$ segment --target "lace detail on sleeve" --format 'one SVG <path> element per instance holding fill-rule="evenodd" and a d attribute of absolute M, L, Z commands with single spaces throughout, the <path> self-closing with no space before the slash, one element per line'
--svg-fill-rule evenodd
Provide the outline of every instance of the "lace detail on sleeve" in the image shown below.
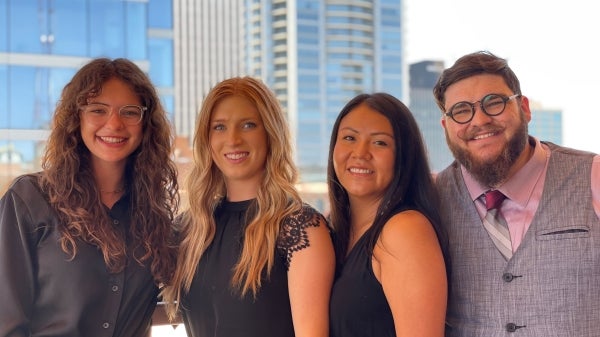
<path fill-rule="evenodd" d="M 293 253 L 308 247 L 310 246 L 306 229 L 309 227 L 319 227 L 323 217 L 320 213 L 310 206 L 305 204 L 300 211 L 285 219 L 282 225 L 277 244 L 277 248 L 278 252 L 283 259 L 286 269 L 289 269 Z"/>

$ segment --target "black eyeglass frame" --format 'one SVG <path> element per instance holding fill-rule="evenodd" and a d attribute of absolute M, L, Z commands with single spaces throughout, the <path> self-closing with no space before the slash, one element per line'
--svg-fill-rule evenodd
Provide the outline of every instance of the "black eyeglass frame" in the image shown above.
<path fill-rule="evenodd" d="M 459 124 L 466 124 L 470 122 L 474 117 L 476 108 L 475 107 L 478 102 L 482 112 L 491 117 L 497 116 L 501 114 L 505 111 L 506 105 L 508 101 L 514 98 L 518 98 L 522 96 L 522 94 L 515 94 L 510 96 L 506 96 L 499 94 L 493 94 L 488 94 L 479 100 L 474 102 L 463 101 L 455 103 L 448 111 L 443 113 L 446 116 L 451 118 L 455 122 Z M 455 107 L 460 104 L 466 104 L 470 107 L 471 111 L 471 115 L 468 119 L 464 121 L 460 121 L 456 120 L 453 111 Z M 503 107 L 499 112 L 495 113 L 489 113 L 484 106 L 484 102 L 496 97 L 500 98 L 503 102 Z"/>

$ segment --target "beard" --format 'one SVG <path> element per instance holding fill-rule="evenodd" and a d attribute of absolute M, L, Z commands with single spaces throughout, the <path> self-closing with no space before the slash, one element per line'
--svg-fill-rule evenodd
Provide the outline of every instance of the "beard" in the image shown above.
<path fill-rule="evenodd" d="M 483 161 L 476 158 L 467 150 L 461 148 L 457 145 L 452 143 L 448 136 L 448 131 L 445 132 L 447 143 L 456 160 L 466 168 L 481 185 L 489 187 L 497 187 L 507 179 L 511 168 L 525 148 L 528 142 L 528 126 L 523 113 L 520 114 L 521 123 L 500 154 L 495 159 L 491 160 Z"/>

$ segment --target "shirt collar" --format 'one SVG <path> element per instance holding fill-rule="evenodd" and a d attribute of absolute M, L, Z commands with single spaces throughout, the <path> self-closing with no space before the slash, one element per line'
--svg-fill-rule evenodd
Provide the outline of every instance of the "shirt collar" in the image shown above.
<path fill-rule="evenodd" d="M 497 189 L 501 191 L 506 197 L 524 207 L 527 203 L 531 196 L 534 188 L 538 182 L 548 162 L 550 155 L 550 151 L 537 138 L 530 136 L 528 144 L 533 146 L 533 154 L 527 163 L 514 175 Z M 481 185 L 466 169 L 462 164 L 461 169 L 464 179 L 465 184 L 473 201 L 480 197 L 483 193 L 490 189 L 489 187 Z"/>

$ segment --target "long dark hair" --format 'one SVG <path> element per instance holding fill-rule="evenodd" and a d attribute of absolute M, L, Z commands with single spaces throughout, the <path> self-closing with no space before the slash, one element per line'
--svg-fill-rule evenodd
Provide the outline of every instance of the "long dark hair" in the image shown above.
<path fill-rule="evenodd" d="M 339 114 L 333 127 L 330 144 L 327 169 L 330 206 L 330 222 L 335 234 L 335 247 L 338 265 L 343 262 L 346 256 L 350 237 L 350 222 L 349 201 L 347 193 L 341 184 L 334 170 L 333 163 L 333 151 L 336 144 L 340 124 L 342 119 L 357 106 L 364 104 L 385 116 L 391 124 L 394 134 L 396 149 L 394 167 L 394 175 L 378 209 L 373 225 L 367 233 L 368 247 L 371 254 L 385 223 L 394 215 L 403 210 L 412 209 L 419 211 L 425 215 L 433 225 L 443 250 L 445 251 L 447 237 L 446 232 L 442 227 L 439 212 L 439 197 L 433 181 L 427 158 L 425 146 L 418 126 L 409 109 L 400 101 L 392 95 L 385 93 L 376 93 L 372 94 L 360 94 L 347 103 Z"/>

